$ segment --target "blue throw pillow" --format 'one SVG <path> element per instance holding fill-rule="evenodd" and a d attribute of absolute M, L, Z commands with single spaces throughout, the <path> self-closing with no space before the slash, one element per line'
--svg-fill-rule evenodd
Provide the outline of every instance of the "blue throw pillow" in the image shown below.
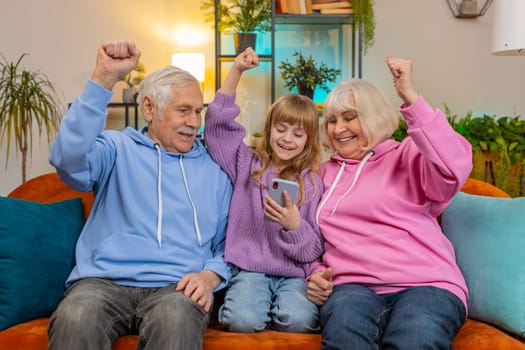
<path fill-rule="evenodd" d="M 454 246 L 458 265 L 463 273 L 470 293 L 468 305 L 469 309 L 469 317 L 486 322 L 523 337 L 525 332 L 525 198 L 502 198 L 472 195 L 460 192 L 454 198 L 442 215 L 441 222 L 443 230 Z"/>
<path fill-rule="evenodd" d="M 64 284 L 74 264 L 75 245 L 84 222 L 81 199 L 78 198 L 51 204 L 45 204 L 12 198 L 0 197 L 0 330 L 10 327 L 19 323 L 42 317 L 49 317 L 62 298 L 65 289 Z"/>

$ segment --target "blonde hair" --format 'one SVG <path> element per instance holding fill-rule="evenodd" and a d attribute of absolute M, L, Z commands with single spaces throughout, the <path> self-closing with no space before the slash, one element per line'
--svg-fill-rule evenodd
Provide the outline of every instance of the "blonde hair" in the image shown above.
<path fill-rule="evenodd" d="M 259 176 L 268 168 L 272 161 L 273 151 L 269 142 L 272 126 L 276 123 L 283 122 L 293 125 L 300 125 L 304 130 L 307 136 L 307 140 L 304 148 L 301 153 L 289 161 L 287 165 L 280 170 L 278 177 L 285 179 L 295 179 L 299 185 L 299 194 L 297 203 L 300 204 L 305 201 L 305 195 L 304 182 L 301 175 L 304 169 L 308 169 L 309 177 L 314 186 L 314 194 L 316 190 L 316 182 L 313 177 L 312 173 L 318 171 L 320 160 L 320 142 L 318 136 L 319 121 L 317 108 L 310 98 L 302 95 L 292 94 L 288 94 L 282 96 L 271 105 L 266 114 L 263 136 L 256 148 L 255 152 L 262 162 L 262 166 L 251 174 L 253 179 L 258 182 L 261 186 L 266 187 Z"/>
<path fill-rule="evenodd" d="M 327 124 L 330 117 L 337 113 L 340 113 L 344 111 L 355 110 L 360 122 L 364 137 L 368 143 L 361 148 L 365 152 L 369 151 L 379 143 L 390 138 L 398 127 L 399 123 L 399 116 L 385 96 L 379 89 L 369 82 L 365 80 L 356 78 L 351 78 L 342 81 L 338 86 L 336 86 L 328 96 L 323 109 L 322 129 L 322 143 L 324 148 L 331 153 L 335 152 L 326 134 Z M 355 106 L 351 104 L 351 96 L 355 102 Z"/>

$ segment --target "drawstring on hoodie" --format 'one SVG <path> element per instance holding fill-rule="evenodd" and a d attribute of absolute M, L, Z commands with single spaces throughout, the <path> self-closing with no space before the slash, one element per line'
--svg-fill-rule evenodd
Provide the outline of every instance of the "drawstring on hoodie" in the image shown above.
<path fill-rule="evenodd" d="M 357 181 L 364 166 L 368 159 L 376 153 L 371 149 L 363 158 L 360 163 L 355 174 L 352 182 L 348 189 L 344 193 L 336 202 L 335 205 L 330 214 L 333 215 L 337 209 L 338 205 L 343 199 L 351 190 Z M 316 214 L 316 223 L 319 224 L 319 218 L 320 212 L 322 208 L 326 203 L 334 191 L 343 173 L 346 163 L 347 162 L 343 161 L 337 174 L 327 194 L 323 200 L 318 207 Z"/>
<path fill-rule="evenodd" d="M 161 189 L 162 181 L 162 167 L 160 145 L 156 142 L 153 147 L 157 150 L 158 158 L 158 181 L 157 185 L 158 207 L 157 230 L 157 240 L 159 247 L 161 247 L 162 237 L 162 220 L 163 216 L 162 193 Z"/>
<path fill-rule="evenodd" d="M 183 156 L 179 156 L 179 161 L 183 178 L 183 180 L 188 198 L 191 204 L 193 212 L 194 225 L 199 243 L 199 245 L 202 245 L 202 238 L 200 230 L 198 223 L 197 213 L 196 208 L 190 194 L 189 188 L 185 172 L 183 161 Z"/>
<path fill-rule="evenodd" d="M 158 205 L 157 232 L 157 240 L 159 247 L 161 247 L 162 239 L 162 220 L 163 216 L 162 193 L 161 187 L 162 183 L 162 166 L 160 145 L 156 142 L 153 147 L 157 150 L 158 158 L 158 181 L 157 185 Z M 193 213 L 193 217 L 194 225 L 198 240 L 200 245 L 202 245 L 202 237 L 200 229 L 198 222 L 197 213 L 195 205 L 191 197 L 183 163 L 183 158 L 181 155 L 179 158 L 179 163 L 181 170 L 182 175 L 185 188 L 187 194 L 192 207 Z"/>

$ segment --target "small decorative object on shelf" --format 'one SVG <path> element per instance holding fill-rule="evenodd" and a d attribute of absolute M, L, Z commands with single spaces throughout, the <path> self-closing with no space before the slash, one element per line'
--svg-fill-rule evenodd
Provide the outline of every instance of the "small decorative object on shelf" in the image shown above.
<path fill-rule="evenodd" d="M 249 139 L 249 145 L 250 147 L 255 149 L 260 141 L 263 135 L 259 132 L 254 132 Z"/>
<path fill-rule="evenodd" d="M 145 67 L 143 63 L 139 62 L 134 70 L 128 74 L 121 80 L 127 84 L 127 88 L 122 89 L 122 99 L 124 103 L 135 103 L 138 92 L 138 85 L 144 80 L 145 76 Z"/>
<path fill-rule="evenodd" d="M 300 94 L 313 98 L 313 95 L 316 87 L 319 87 L 329 93 L 329 89 L 326 83 L 335 82 L 337 78 L 341 73 L 340 69 L 329 68 L 324 62 L 316 63 L 313 59 L 311 55 L 307 58 L 304 57 L 301 52 L 296 52 L 292 55 L 297 57 L 294 64 L 287 61 L 282 61 L 278 67 L 281 71 L 281 76 L 285 83 L 286 88 L 291 89 L 296 88 Z"/>
<path fill-rule="evenodd" d="M 257 32 L 263 32 L 271 30 L 272 8 L 272 4 L 271 0 L 231 0 L 223 2 L 220 0 L 205 0 L 201 2 L 201 9 L 209 11 L 205 15 L 205 21 L 210 22 L 215 22 L 215 6 L 217 6 L 217 29 L 222 33 L 233 34 L 235 46 L 236 55 L 243 51 L 248 47 L 255 49 L 256 36 Z"/>

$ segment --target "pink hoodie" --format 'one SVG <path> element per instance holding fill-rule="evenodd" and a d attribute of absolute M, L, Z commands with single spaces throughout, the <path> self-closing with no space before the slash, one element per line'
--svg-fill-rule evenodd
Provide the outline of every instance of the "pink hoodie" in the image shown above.
<path fill-rule="evenodd" d="M 472 167 L 471 145 L 452 129 L 443 113 L 438 109 L 433 109 L 420 96 L 417 101 L 408 107 L 402 107 L 401 112 L 407 123 L 409 136 L 401 143 L 391 140 L 382 141 L 362 161 L 342 158 L 336 154 L 322 166 L 321 171 L 325 192 L 318 210 L 318 219 L 325 241 L 325 251 L 322 261 L 313 264 L 311 273 L 333 267 L 333 284 L 356 283 L 365 285 L 379 294 L 390 293 L 414 286 L 434 286 L 453 292 L 467 307 L 468 291 L 463 277 L 456 264 L 453 246 L 442 232 L 436 218 L 440 215 L 455 194 L 459 191 L 469 175 Z"/>

